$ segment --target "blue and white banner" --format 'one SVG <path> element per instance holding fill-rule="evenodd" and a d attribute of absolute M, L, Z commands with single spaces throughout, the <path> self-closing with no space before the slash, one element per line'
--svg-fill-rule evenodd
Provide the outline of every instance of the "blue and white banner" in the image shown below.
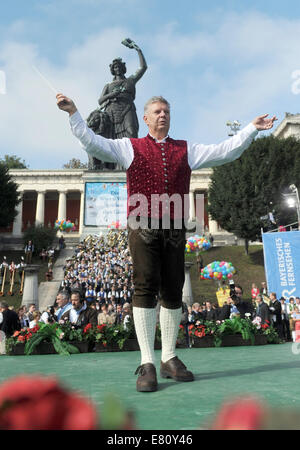
<path fill-rule="evenodd" d="M 289 231 L 287 232 L 281 232 L 263 233 L 262 235 L 264 254 L 265 269 L 268 292 L 275 292 L 277 295 L 277 299 L 283 297 L 287 299 L 291 297 L 300 296 L 300 231 Z"/>

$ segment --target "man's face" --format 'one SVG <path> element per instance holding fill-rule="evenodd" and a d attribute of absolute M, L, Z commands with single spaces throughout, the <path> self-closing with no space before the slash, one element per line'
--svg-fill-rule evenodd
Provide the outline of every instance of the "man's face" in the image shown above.
<path fill-rule="evenodd" d="M 160 102 L 156 102 L 149 105 L 147 110 L 144 116 L 144 120 L 147 125 L 149 129 L 149 133 L 155 137 L 157 133 L 163 134 L 165 136 L 167 135 L 170 127 L 170 112 L 169 107 L 164 103 Z"/>
<path fill-rule="evenodd" d="M 60 308 L 66 305 L 67 301 L 67 299 L 62 296 L 63 295 L 58 294 L 56 300 L 58 307 Z"/>
<path fill-rule="evenodd" d="M 35 305 L 31 305 L 29 309 L 29 312 L 33 313 L 36 309 Z"/>
<path fill-rule="evenodd" d="M 75 310 L 79 310 L 80 309 L 82 305 L 80 301 L 80 297 L 77 295 L 72 295 L 71 297 L 71 301 L 72 305 Z"/>
<path fill-rule="evenodd" d="M 235 288 L 235 293 L 238 298 L 241 298 L 242 296 L 242 290 L 240 288 L 236 287 Z"/>

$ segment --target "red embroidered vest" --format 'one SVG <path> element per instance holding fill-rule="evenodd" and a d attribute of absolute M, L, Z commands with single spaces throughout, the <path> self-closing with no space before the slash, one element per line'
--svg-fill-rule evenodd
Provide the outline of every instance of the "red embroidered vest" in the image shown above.
<path fill-rule="evenodd" d="M 189 190 L 191 170 L 188 164 L 187 151 L 187 142 L 180 140 L 174 140 L 168 137 L 164 143 L 158 143 L 149 135 L 143 138 L 134 138 L 130 139 L 133 147 L 134 154 L 134 158 L 132 163 L 127 171 L 127 216 L 132 215 L 158 219 L 169 214 L 171 219 L 177 219 L 188 217 Z M 158 200 L 164 198 L 172 200 L 167 202 L 169 206 L 164 202 Z M 167 194 L 162 197 L 162 194 Z"/>

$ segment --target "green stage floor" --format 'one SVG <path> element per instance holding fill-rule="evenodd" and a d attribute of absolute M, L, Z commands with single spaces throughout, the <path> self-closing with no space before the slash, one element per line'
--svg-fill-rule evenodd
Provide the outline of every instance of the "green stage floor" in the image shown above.
<path fill-rule="evenodd" d="M 26 356 L 0 356 L 0 382 L 18 374 L 27 373 L 54 374 L 69 388 L 79 390 L 93 401 L 100 410 L 107 393 L 117 394 L 123 404 L 134 411 L 138 428 L 146 430 L 192 430 L 204 427 L 210 417 L 219 407 L 223 401 L 233 396 L 247 393 L 256 394 L 272 406 L 291 406 L 300 410 L 299 380 L 300 376 L 300 343 L 299 354 L 293 353 L 291 344 L 238 347 L 177 349 L 177 354 L 195 375 L 195 382 L 181 383 L 158 377 L 159 391 L 152 393 L 138 393 L 135 388 L 136 378 L 134 373 L 139 363 L 139 352 L 93 353 L 74 355 L 68 357 L 56 355 Z M 157 367 L 160 359 L 160 351 L 156 351 Z"/>

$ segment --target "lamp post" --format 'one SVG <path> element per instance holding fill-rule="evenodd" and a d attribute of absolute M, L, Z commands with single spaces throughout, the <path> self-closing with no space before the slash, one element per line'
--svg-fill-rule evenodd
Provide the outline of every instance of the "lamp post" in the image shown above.
<path fill-rule="evenodd" d="M 290 194 L 286 195 L 287 199 L 288 206 L 291 207 L 295 207 L 297 212 L 298 228 L 299 231 L 300 229 L 300 204 L 299 195 L 297 187 L 293 184 L 292 183 L 289 187 L 290 191 L 291 189 L 292 194 Z"/>

